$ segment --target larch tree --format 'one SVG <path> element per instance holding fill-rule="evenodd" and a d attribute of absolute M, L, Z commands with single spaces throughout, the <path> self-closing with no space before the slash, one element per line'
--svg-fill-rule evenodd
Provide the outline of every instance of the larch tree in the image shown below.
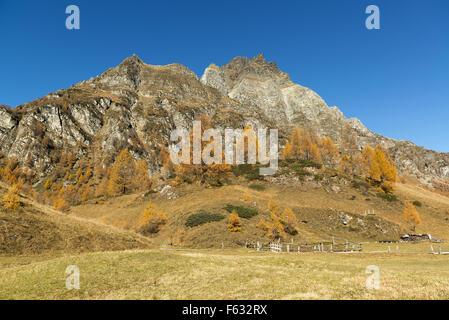
<path fill-rule="evenodd" d="M 316 134 L 313 129 L 309 128 L 305 129 L 296 127 L 292 133 L 289 140 L 286 144 L 284 148 L 284 159 L 307 160 L 317 163 L 321 164 L 322 160 L 321 153 L 318 146 L 319 140 Z"/>
<path fill-rule="evenodd" d="M 241 231 L 242 227 L 241 221 L 239 216 L 238 215 L 234 210 L 229 217 L 229 222 L 228 227 L 231 232 L 237 232 Z"/>
<path fill-rule="evenodd" d="M 54 209 L 60 211 L 65 211 L 69 209 L 70 207 L 66 200 L 62 196 L 58 196 L 54 202 L 53 205 Z"/>
<path fill-rule="evenodd" d="M 118 195 L 125 194 L 131 191 L 133 187 L 133 182 L 135 171 L 135 162 L 128 150 L 124 149 L 120 153 L 116 160 L 110 169 L 109 180 L 107 191 L 108 195 Z"/>
<path fill-rule="evenodd" d="M 201 160 L 201 164 L 194 164 L 194 159 L 193 159 L 195 152 L 193 152 L 194 142 L 193 129 L 190 138 L 190 164 L 181 164 L 174 166 L 176 174 L 186 180 L 195 180 L 201 183 L 207 183 L 213 185 L 221 185 L 223 180 L 228 176 L 231 170 L 230 166 L 224 163 L 224 154 L 221 149 L 221 163 L 211 163 L 209 164 L 205 163 Z M 208 142 L 201 138 L 201 143 L 199 151 L 201 155 L 207 154 L 212 158 L 218 157 L 215 153 L 216 151 L 214 147 L 215 143 L 214 139 L 212 136 Z M 201 121 L 201 135 L 202 137 L 205 131 L 212 128 L 212 121 L 205 115 L 201 115 L 198 121 Z"/>
<path fill-rule="evenodd" d="M 418 212 L 412 202 L 408 201 L 406 201 L 404 207 L 403 216 L 404 214 L 404 220 L 408 223 L 410 223 L 413 231 L 415 230 L 416 226 L 422 223 L 422 221 Z"/>
<path fill-rule="evenodd" d="M 319 143 L 319 147 L 321 154 L 322 159 L 324 164 L 329 166 L 333 166 L 337 163 L 338 155 L 338 148 L 334 143 L 332 139 L 327 137 L 321 137 Z"/>
<path fill-rule="evenodd" d="M 142 191 L 146 191 L 150 189 L 151 187 L 151 180 L 149 176 L 148 170 L 148 166 L 145 160 L 139 160 L 136 165 L 135 176 L 135 185 L 137 190 Z"/>
<path fill-rule="evenodd" d="M 8 192 L 2 199 L 3 206 L 7 209 L 11 210 L 16 211 L 20 208 L 20 204 L 19 189 L 17 185 L 13 185 L 13 186 L 9 188 Z"/>
<path fill-rule="evenodd" d="M 167 222 L 167 218 L 163 211 L 159 210 L 150 202 L 147 207 L 142 214 L 140 218 L 139 225 L 140 232 L 143 234 L 153 234 L 158 233 Z"/>
<path fill-rule="evenodd" d="M 348 155 L 343 155 L 340 160 L 339 170 L 344 173 L 347 174 L 353 174 L 353 166 L 351 157 Z"/>
<path fill-rule="evenodd" d="M 281 220 L 284 226 L 284 231 L 289 234 L 291 235 L 295 235 L 298 233 L 297 226 L 297 220 L 295 215 L 291 209 L 289 208 L 285 208 L 281 215 Z"/>
<path fill-rule="evenodd" d="M 383 147 L 378 145 L 375 150 L 368 146 L 363 149 L 361 159 L 364 168 L 365 174 L 373 183 L 381 187 L 382 190 L 386 193 L 391 193 L 393 190 L 393 183 L 397 182 L 398 173 L 395 165 L 389 154 L 388 150 Z"/>

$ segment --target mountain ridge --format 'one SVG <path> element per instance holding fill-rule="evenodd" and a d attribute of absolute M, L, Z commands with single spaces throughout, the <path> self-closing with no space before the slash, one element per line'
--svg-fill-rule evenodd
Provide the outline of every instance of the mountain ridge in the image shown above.
<path fill-rule="evenodd" d="M 84 157 L 94 158 L 107 167 L 121 148 L 128 148 L 135 158 L 146 160 L 153 174 L 162 167 L 158 155 L 161 146 L 168 144 L 170 132 L 175 128 L 190 128 L 193 120 L 201 114 L 209 116 L 218 128 L 250 126 L 279 128 L 281 141 L 285 140 L 292 128 L 297 126 L 314 128 L 319 135 L 331 137 L 339 146 L 348 135 L 353 141 L 353 151 L 360 151 L 364 146 L 380 144 L 388 148 L 401 173 L 414 176 L 422 183 L 430 186 L 444 183 L 449 177 L 449 154 L 425 149 L 410 142 L 386 138 L 371 131 L 357 118 L 347 119 L 338 108 L 330 106 L 313 90 L 292 82 L 288 74 L 280 70 L 274 62 L 269 62 L 260 54 L 254 58 L 237 57 L 221 67 L 211 63 L 200 77 L 183 65 L 175 63 L 163 66 L 145 64 L 136 54 L 127 58 L 117 66 L 109 69 L 97 77 L 82 81 L 67 89 L 60 90 L 11 110 L 0 108 L 0 131 L 1 151 L 6 155 L 27 161 L 44 176 L 54 168 L 55 150 L 75 152 L 77 161 Z"/>

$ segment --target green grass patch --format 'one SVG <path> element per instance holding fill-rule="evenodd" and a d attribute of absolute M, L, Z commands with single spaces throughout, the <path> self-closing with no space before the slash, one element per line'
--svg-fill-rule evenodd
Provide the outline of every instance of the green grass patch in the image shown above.
<path fill-rule="evenodd" d="M 259 165 L 243 164 L 241 165 L 236 165 L 232 166 L 232 171 L 233 173 L 236 177 L 243 176 L 248 180 L 250 181 L 257 180 L 264 180 L 264 176 L 260 175 L 259 169 Z"/>
<path fill-rule="evenodd" d="M 242 218 L 249 219 L 257 215 L 258 215 L 258 211 L 254 209 L 240 206 L 236 206 L 229 204 L 228 203 L 224 209 L 230 213 L 231 213 L 234 211 Z"/>
<path fill-rule="evenodd" d="M 377 193 L 376 196 L 384 200 L 391 202 L 393 202 L 398 200 L 396 195 L 392 194 L 382 193 Z"/>
<path fill-rule="evenodd" d="M 199 213 L 193 214 L 188 217 L 186 223 L 184 224 L 188 227 L 193 227 L 201 225 L 207 223 L 211 222 L 220 221 L 224 219 L 225 217 L 221 214 L 215 213 L 201 212 Z"/>
<path fill-rule="evenodd" d="M 262 191 L 266 190 L 266 187 L 263 185 L 256 184 L 252 184 L 248 186 L 250 187 L 248 188 L 258 191 Z"/>
<path fill-rule="evenodd" d="M 417 207 L 422 207 L 422 203 L 419 201 L 415 200 L 414 202 L 413 200 L 413 205 Z"/>

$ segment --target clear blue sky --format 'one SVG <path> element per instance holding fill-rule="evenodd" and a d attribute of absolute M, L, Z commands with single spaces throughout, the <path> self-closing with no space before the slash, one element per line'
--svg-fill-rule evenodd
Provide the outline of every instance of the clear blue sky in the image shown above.
<path fill-rule="evenodd" d="M 408 140 L 434 150 L 449 152 L 449 0 L 361 0 L 229 1 L 161 1 L 39 0 L 0 0 L 0 103 L 16 106 L 100 74 L 134 53 L 150 64 L 182 63 L 200 75 L 209 63 L 224 64 L 236 56 L 255 56 L 261 51 L 268 60 L 275 61 L 295 82 L 315 90 L 331 106 L 336 105 L 349 117 L 357 117 L 371 130 L 389 137 Z M 81 30 L 70 31 L 65 28 L 65 8 L 72 4 L 79 5 L 81 12 Z M 371 4 L 379 5 L 381 15 L 381 29 L 368 31 L 365 27 L 365 8 Z"/>

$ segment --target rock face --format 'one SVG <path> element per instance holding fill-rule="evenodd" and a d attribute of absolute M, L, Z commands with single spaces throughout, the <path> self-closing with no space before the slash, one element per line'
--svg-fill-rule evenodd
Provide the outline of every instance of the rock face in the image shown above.
<path fill-rule="evenodd" d="M 360 149 L 367 145 L 381 144 L 389 149 L 400 171 L 415 176 L 423 183 L 442 182 L 449 177 L 449 156 L 419 147 L 410 142 L 389 139 L 371 132 L 357 119 L 347 119 L 337 107 L 329 107 L 321 97 L 313 91 L 292 82 L 288 74 L 280 70 L 274 62 L 267 62 L 261 54 L 251 59 L 238 56 L 222 67 L 211 64 L 200 79 L 189 69 L 179 64 L 163 66 L 147 65 L 136 56 L 129 57 L 119 65 L 96 77 L 11 110 L 0 108 L 0 130 L 1 152 L 34 166 L 44 176 L 53 169 L 58 156 L 62 152 L 75 154 L 78 160 L 85 157 L 108 166 L 122 148 L 128 148 L 135 158 L 145 159 L 154 173 L 160 169 L 158 155 L 161 145 L 167 145 L 171 131 L 175 128 L 190 128 L 194 119 L 202 114 L 207 114 L 217 128 L 241 128 L 245 126 L 278 128 L 282 142 L 294 126 L 314 127 L 318 134 L 331 137 L 337 144 L 342 142 L 343 136 L 352 136 L 354 147 Z"/>

